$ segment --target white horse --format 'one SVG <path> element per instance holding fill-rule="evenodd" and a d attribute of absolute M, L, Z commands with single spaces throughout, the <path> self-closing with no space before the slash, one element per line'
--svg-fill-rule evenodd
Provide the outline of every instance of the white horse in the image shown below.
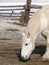
<path fill-rule="evenodd" d="M 47 47 L 46 45 L 46 51 L 44 55 L 43 54 L 42 59 L 46 59 L 44 60 L 49 59 L 49 5 L 47 6 L 42 7 L 42 9 L 36 12 L 29 21 L 28 24 L 28 25 L 24 33 L 22 33 L 23 35 L 22 39 L 22 43 L 21 56 L 24 60 L 27 60 L 30 56 L 32 52 L 35 48 L 35 40 L 38 34 L 41 33 L 45 32 L 47 35 L 46 34 L 47 38 L 47 45 L 46 43 Z"/>

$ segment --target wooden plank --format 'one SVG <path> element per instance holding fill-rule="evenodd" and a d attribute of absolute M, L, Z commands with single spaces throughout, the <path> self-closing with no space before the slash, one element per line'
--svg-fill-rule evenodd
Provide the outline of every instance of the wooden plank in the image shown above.
<path fill-rule="evenodd" d="M 17 10 L 25 10 L 22 8 L 23 9 L 19 8 L 21 9 L 0 9 L 0 11 L 6 11 Z"/>
<path fill-rule="evenodd" d="M 0 17 L 21 17 L 21 15 L 12 15 L 8 14 L 10 15 L 0 15 Z M 28 15 L 31 16 L 33 15 Z M 28 18 L 27 16 L 26 19 Z"/>
<path fill-rule="evenodd" d="M 13 16 L 9 15 L 0 15 L 1 18 L 1 16 L 4 17 L 22 17 L 18 15 Z"/>
<path fill-rule="evenodd" d="M 2 12 L 0 14 L 11 14 L 11 13 L 5 12 L 6 13 Z M 23 14 L 21 13 L 13 13 L 14 14 Z M 29 12 L 32 13 L 36 13 L 34 12 Z M 23 11 L 23 13 L 24 13 L 24 12 Z"/>
<path fill-rule="evenodd" d="M 1 9 L 3 7 L 7 8 L 8 7 L 25 7 L 25 5 L 0 5 Z"/>
<path fill-rule="evenodd" d="M 0 20 L 16 20 L 20 21 L 20 18 L 12 17 L 0 17 Z"/>
<path fill-rule="evenodd" d="M 42 5 L 30 5 L 30 8 L 39 9 L 43 8 L 42 7 Z"/>

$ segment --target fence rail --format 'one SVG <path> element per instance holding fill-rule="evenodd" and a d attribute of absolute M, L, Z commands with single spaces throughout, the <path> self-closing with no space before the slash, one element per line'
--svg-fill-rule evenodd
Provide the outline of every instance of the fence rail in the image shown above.
<path fill-rule="evenodd" d="M 4 18 L 7 19 L 15 20 L 24 21 L 22 20 L 24 18 L 26 7 L 26 5 L 9 5 L 11 4 L 7 5 L 1 5 L 0 3 L 0 19 Z M 30 5 L 30 9 L 41 9 L 42 6 L 40 5 Z M 36 11 L 31 10 L 33 11 L 29 11 L 29 17 L 33 15 L 35 12 Z M 19 20 L 18 18 L 19 16 Z M 29 7 L 29 6 L 28 5 L 28 7 Z M 19 11 L 19 12 L 18 13 L 18 11 Z M 27 15 L 27 14 L 26 13 L 26 15 Z M 27 20 L 27 17 L 26 18 Z M 23 18 L 22 18 L 22 17 L 23 17 Z"/>

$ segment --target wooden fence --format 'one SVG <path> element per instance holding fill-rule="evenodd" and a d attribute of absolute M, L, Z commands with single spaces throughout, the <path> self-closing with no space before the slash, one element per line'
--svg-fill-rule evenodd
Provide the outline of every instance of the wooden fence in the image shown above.
<path fill-rule="evenodd" d="M 7 19 L 10 20 L 8 19 L 13 20 L 17 20 L 21 22 L 26 22 L 27 23 L 30 18 L 35 12 L 36 11 L 33 11 L 33 8 L 35 10 L 40 9 L 41 9 L 42 6 L 40 5 L 31 5 L 31 0 L 27 0 L 27 1 L 26 5 L 21 5 L 23 4 L 19 5 L 15 5 L 17 4 L 9 5 L 11 4 L 7 5 L 8 4 L 4 5 L 6 4 L 2 5 L 4 4 L 1 5 L 0 3 L 0 19 Z M 31 10 L 32 8 L 32 11 Z M 19 11 L 19 12 L 18 13 L 18 11 Z"/>

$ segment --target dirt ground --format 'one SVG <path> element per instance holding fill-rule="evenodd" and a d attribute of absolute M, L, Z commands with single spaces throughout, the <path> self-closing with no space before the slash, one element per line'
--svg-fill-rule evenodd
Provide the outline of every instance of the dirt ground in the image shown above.
<path fill-rule="evenodd" d="M 41 55 L 39 54 L 32 54 L 29 60 L 25 62 L 20 59 L 20 53 L 21 45 L 19 44 L 11 44 L 3 43 L 5 44 L 0 43 L 0 65 L 40 65 L 38 64 L 43 65 L 49 65 L 49 61 L 44 61 L 46 62 L 41 61 Z M 34 50 L 37 52 L 39 52 L 39 50 L 37 50 L 41 48 L 39 47 L 38 47 Z M 44 46 L 44 48 L 45 48 L 45 47 Z M 41 50 L 41 52 L 42 52 L 42 51 Z"/>
<path fill-rule="evenodd" d="M 20 49 L 21 49 L 21 35 L 20 32 L 21 30 L 24 30 L 25 29 L 19 26 L 19 27 L 17 25 L 14 25 L 12 21 L 4 21 L 4 20 L 0 21 L 0 65 L 49 65 L 49 61 L 46 61 L 44 62 L 41 60 L 41 55 L 43 55 L 43 53 L 45 53 L 46 47 L 45 46 L 39 46 L 35 48 L 35 50 L 33 51 L 34 54 L 32 54 L 29 60 L 25 62 L 21 60 L 21 58 L 20 58 Z M 39 41 L 38 42 L 39 43 Z M 42 54 L 40 55 L 40 54 Z M 3 21 L 4 21 L 4 22 Z M 19 28 L 19 29 L 18 28 Z M 19 30 L 20 30 L 20 31 Z"/>

